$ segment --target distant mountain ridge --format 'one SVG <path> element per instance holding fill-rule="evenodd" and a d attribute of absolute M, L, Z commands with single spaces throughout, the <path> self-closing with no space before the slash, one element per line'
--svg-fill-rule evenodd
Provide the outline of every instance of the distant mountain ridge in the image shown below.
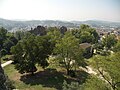
<path fill-rule="evenodd" d="M 114 28 L 120 27 L 120 22 L 112 22 L 106 21 L 94 20 L 80 21 L 67 21 L 53 20 L 35 20 L 23 21 L 15 20 L 17 21 L 13 20 L 9 20 L 0 18 L 0 27 L 4 27 L 8 30 L 12 30 L 17 29 L 15 30 L 20 29 L 24 29 L 28 30 L 32 27 L 35 27 L 39 25 L 45 26 L 49 26 L 47 27 L 52 26 L 57 26 L 57 27 L 61 26 L 65 26 L 69 28 L 77 28 L 81 25 L 79 24 L 87 24 L 93 27 L 102 27 L 100 26 L 107 27 L 116 27 Z"/>

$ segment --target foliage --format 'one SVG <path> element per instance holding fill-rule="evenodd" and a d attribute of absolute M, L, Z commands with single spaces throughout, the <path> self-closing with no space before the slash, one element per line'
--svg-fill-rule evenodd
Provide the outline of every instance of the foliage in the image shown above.
<path fill-rule="evenodd" d="M 79 39 L 79 43 L 93 43 L 91 44 L 97 43 L 99 38 L 98 34 L 94 28 L 92 28 L 88 25 L 82 24 L 80 27 L 80 29 L 76 29 L 72 31 L 72 33 L 75 37 Z"/>
<path fill-rule="evenodd" d="M 57 41 L 61 40 L 61 34 L 58 28 L 56 27 L 49 27 L 48 30 L 47 35 L 49 39 L 49 40 L 51 43 L 51 48 L 54 49 L 57 42 Z"/>
<path fill-rule="evenodd" d="M 90 76 L 82 86 L 83 89 L 81 90 L 110 90 L 110 89 L 106 83 L 105 81 L 101 80 L 102 79 L 95 77 L 97 76 Z"/>
<path fill-rule="evenodd" d="M 18 69 L 20 73 L 31 72 L 32 74 L 37 70 L 35 65 L 36 63 L 36 58 L 35 60 L 36 55 L 35 57 L 37 50 L 38 52 L 37 46 L 36 48 L 35 39 L 34 41 L 35 37 L 32 35 L 30 36 L 26 39 L 20 41 L 20 43 L 19 41 L 17 45 L 11 48 L 11 51 L 14 56 L 14 62 L 16 62 L 16 67 L 15 65 L 16 69 Z"/>
<path fill-rule="evenodd" d="M 10 48 L 15 45 L 16 45 L 18 41 L 17 40 L 12 34 L 13 33 L 8 33 L 7 30 L 2 27 L 1 29 L 0 27 L 0 51 L 2 56 L 7 55 L 5 54 L 10 54 Z"/>
<path fill-rule="evenodd" d="M 24 38 L 25 34 L 25 32 L 21 31 L 17 31 L 14 33 L 14 37 L 18 40 L 20 40 Z"/>
<path fill-rule="evenodd" d="M 19 70 L 20 73 L 25 73 L 25 72 L 29 73 L 31 72 L 33 74 L 37 71 L 36 64 L 38 64 L 44 68 L 48 66 L 49 65 L 47 59 L 52 50 L 51 49 L 51 43 L 49 42 L 49 38 L 46 36 L 38 36 L 30 35 L 30 36 L 23 39 L 24 40 L 19 41 L 17 45 L 11 48 L 11 51 L 14 56 L 14 62 L 16 63 L 15 66 L 17 70 Z"/>
<path fill-rule="evenodd" d="M 91 63 L 94 68 L 96 68 L 99 73 L 102 77 L 109 85 L 113 90 L 117 90 L 115 89 L 119 88 L 120 84 L 120 76 L 119 78 L 120 74 L 119 72 L 120 70 L 120 52 L 119 52 L 117 53 L 116 53 L 110 56 L 98 56 L 94 57 L 93 62 Z"/>
<path fill-rule="evenodd" d="M 93 34 L 92 36 L 89 32 L 85 31 L 83 33 L 82 31 L 80 38 L 82 43 L 86 43 L 85 42 L 89 43 L 93 42 L 94 39 Z"/>
<path fill-rule="evenodd" d="M 61 40 L 57 42 L 55 49 L 55 51 L 62 59 L 61 60 L 63 63 L 65 68 L 66 68 L 68 76 L 70 73 L 69 72 L 72 68 L 77 66 L 79 64 L 83 62 L 82 53 L 82 51 L 79 45 L 78 39 L 75 38 L 71 33 L 72 32 L 66 32 L 64 36 Z"/>
<path fill-rule="evenodd" d="M 114 45 L 113 51 L 118 52 L 120 51 L 120 42 L 119 40 L 115 46 Z"/>
<path fill-rule="evenodd" d="M 61 29 L 60 30 L 61 34 L 65 34 L 66 30 L 67 32 L 67 27 L 63 26 L 59 28 Z"/>
<path fill-rule="evenodd" d="M 33 29 L 31 27 L 31 30 L 29 32 L 35 35 L 43 36 L 46 35 L 46 28 L 43 26 L 38 25 L 37 27 Z"/>
<path fill-rule="evenodd" d="M 109 34 L 111 35 L 106 35 L 105 38 L 102 39 L 102 43 L 103 45 L 106 49 L 110 49 L 117 43 L 117 39 L 116 39 L 115 35 Z"/>
<path fill-rule="evenodd" d="M 4 40 L 6 39 L 7 30 L 6 29 L 2 27 L 1 29 L 0 27 L 0 51 L 2 49 Z"/>
<path fill-rule="evenodd" d="M 51 42 L 49 41 L 49 37 L 47 36 L 40 36 L 36 37 L 36 42 L 38 51 L 37 49 L 37 57 L 36 58 L 39 65 L 40 65 L 44 68 L 48 66 L 49 64 L 47 60 L 49 56 L 49 54 L 50 56 L 53 50 L 53 48 Z"/>
<path fill-rule="evenodd" d="M 55 43 L 59 40 L 61 39 L 61 35 L 59 29 L 55 27 L 49 27 L 48 30 L 47 36 L 50 37 L 50 40 Z"/>

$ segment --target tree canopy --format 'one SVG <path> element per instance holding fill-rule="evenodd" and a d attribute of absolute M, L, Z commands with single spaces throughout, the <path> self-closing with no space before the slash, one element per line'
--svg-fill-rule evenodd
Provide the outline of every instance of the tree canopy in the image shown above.
<path fill-rule="evenodd" d="M 47 66 L 48 66 L 48 64 L 47 60 L 48 56 L 51 52 L 50 43 L 48 39 L 46 38 L 48 37 L 44 37 L 31 35 L 29 37 L 22 40 L 17 43 L 17 45 L 11 48 L 11 51 L 14 56 L 14 62 L 16 63 L 15 66 L 17 70 L 19 70 L 20 73 L 30 73 L 35 74 L 33 73 L 37 71 L 36 64 L 38 64 L 44 68 Z"/>
<path fill-rule="evenodd" d="M 75 62 L 75 65 L 82 62 L 83 61 L 82 56 L 82 50 L 79 45 L 78 39 L 75 38 L 71 33 L 72 32 L 66 32 L 63 38 L 59 41 L 57 43 L 55 47 L 55 50 L 58 55 L 62 58 L 62 62 L 63 62 L 65 67 L 67 71 L 68 76 L 69 75 L 70 69 L 71 71 L 74 66 L 73 62 L 74 64 Z"/>

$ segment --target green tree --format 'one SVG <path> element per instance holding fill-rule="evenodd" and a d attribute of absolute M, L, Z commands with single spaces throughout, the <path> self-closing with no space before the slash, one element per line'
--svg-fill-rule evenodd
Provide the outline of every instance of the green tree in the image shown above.
<path fill-rule="evenodd" d="M 105 56 L 107 57 L 103 56 L 98 56 L 94 57 L 92 64 L 93 67 L 94 65 L 94 69 L 95 67 L 103 79 L 104 80 L 108 83 L 111 88 L 111 89 L 115 90 L 119 90 L 117 89 L 120 88 L 120 76 L 119 78 L 120 74 L 119 72 L 120 70 L 120 52 L 116 53 L 110 56 Z"/>
<path fill-rule="evenodd" d="M 79 43 L 92 43 L 93 44 L 98 42 L 99 36 L 95 29 L 90 27 L 89 25 L 82 24 L 79 29 L 76 29 L 72 30 L 72 34 L 77 38 L 79 39 Z"/>
<path fill-rule="evenodd" d="M 109 34 L 111 35 L 106 35 L 105 38 L 102 39 L 102 42 L 103 46 L 107 49 L 111 49 L 117 42 L 117 38 L 116 40 L 115 35 Z"/>
<path fill-rule="evenodd" d="M 110 90 L 110 87 L 108 87 L 107 83 L 99 78 L 95 76 L 90 76 L 82 86 L 82 90 Z"/>
<path fill-rule="evenodd" d="M 49 54 L 50 56 L 53 51 L 53 48 L 48 36 L 38 36 L 36 39 L 36 43 L 38 47 L 38 49 L 37 54 L 38 52 L 37 57 L 37 61 L 40 66 L 42 66 L 43 69 L 49 65 L 48 61 L 47 60 L 48 56 L 49 58 Z"/>
<path fill-rule="evenodd" d="M 10 54 L 10 48 L 15 45 L 13 42 L 8 39 L 6 40 L 5 40 L 3 44 L 3 48 L 7 51 L 7 54 Z"/>
<path fill-rule="evenodd" d="M 80 38 L 82 43 L 87 43 L 85 42 L 90 43 L 94 41 L 94 39 L 93 35 L 92 35 L 88 32 L 84 31 L 83 33 L 82 31 Z"/>
<path fill-rule="evenodd" d="M 15 33 L 14 31 L 14 36 L 18 41 L 24 38 L 27 32 L 20 31 L 16 31 Z"/>
<path fill-rule="evenodd" d="M 95 29 L 90 27 L 91 26 L 83 24 L 80 26 L 81 34 L 82 35 L 84 35 L 85 38 L 83 39 L 82 40 L 86 39 L 85 40 L 87 41 L 85 42 L 92 43 L 97 43 L 99 38 L 99 36 Z M 83 33 L 84 34 L 82 34 L 82 33 Z M 86 38 L 86 37 L 87 37 L 88 38 Z"/>
<path fill-rule="evenodd" d="M 36 64 L 38 64 L 44 68 L 48 66 L 49 65 L 47 61 L 47 59 L 52 50 L 51 49 L 51 45 L 50 47 L 51 43 L 49 42 L 49 38 L 46 36 L 38 36 L 30 35 L 27 39 L 27 37 L 22 40 L 19 41 L 15 47 L 14 45 L 11 49 L 11 51 L 14 56 L 14 62 L 16 63 L 15 66 L 17 70 L 21 73 L 26 73 L 24 72 L 33 74 L 35 74 L 33 73 L 37 71 Z"/>
<path fill-rule="evenodd" d="M 19 70 L 20 73 L 25 73 L 25 72 L 29 73 L 30 71 L 31 74 L 35 74 L 33 73 L 37 71 L 36 65 L 35 67 L 36 61 L 36 52 L 38 51 L 37 46 L 35 42 L 35 36 L 32 35 L 30 36 L 26 39 L 24 39 L 19 42 L 18 43 L 17 45 L 11 48 L 11 51 L 14 56 L 14 62 L 16 63 L 15 66 L 17 70 Z"/>
<path fill-rule="evenodd" d="M 86 79 L 85 83 L 81 84 L 80 84 L 77 82 L 72 82 L 69 84 L 65 81 L 64 80 L 63 86 L 63 90 L 110 90 L 110 89 L 105 81 L 101 80 L 102 79 L 95 77 L 97 76 L 90 76 Z"/>
<path fill-rule="evenodd" d="M 49 27 L 48 30 L 49 30 L 47 34 L 48 36 L 49 38 L 50 36 L 50 41 L 54 43 L 58 42 L 57 41 L 61 39 L 61 35 L 59 29 L 55 27 Z"/>
<path fill-rule="evenodd" d="M 47 37 L 48 37 L 51 44 L 52 54 L 55 54 L 55 52 L 53 52 L 54 49 L 57 42 L 57 41 L 61 40 L 61 34 L 58 28 L 56 27 L 50 27 L 48 28 Z"/>
<path fill-rule="evenodd" d="M 113 51 L 118 52 L 120 51 L 120 42 L 119 40 L 115 46 L 114 45 Z"/>
<path fill-rule="evenodd" d="M 6 33 L 7 35 L 7 30 L 6 29 L 2 27 L 1 29 L 0 27 L 0 51 L 3 47 L 3 43 L 6 38 L 7 38 Z"/>
<path fill-rule="evenodd" d="M 66 32 L 64 36 L 61 40 L 57 42 L 55 50 L 56 52 L 62 59 L 61 59 L 63 63 L 65 68 L 66 68 L 68 76 L 69 74 L 70 76 L 70 72 L 74 66 L 74 65 L 78 65 L 76 64 L 83 62 L 82 53 L 82 51 L 79 45 L 79 43 L 78 39 L 75 38 L 71 33 L 72 32 Z"/>

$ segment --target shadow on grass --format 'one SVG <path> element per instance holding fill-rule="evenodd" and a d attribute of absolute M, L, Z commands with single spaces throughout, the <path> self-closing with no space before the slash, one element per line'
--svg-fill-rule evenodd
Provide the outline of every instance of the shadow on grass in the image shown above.
<path fill-rule="evenodd" d="M 59 90 L 62 90 L 62 88 L 64 80 L 65 80 L 69 83 L 74 82 L 79 82 L 79 80 L 81 84 L 81 79 L 82 79 L 84 78 L 77 79 L 79 78 L 74 78 L 66 77 L 64 73 L 60 72 L 59 72 L 55 69 L 47 69 L 44 71 L 40 71 L 34 74 L 36 75 L 33 76 L 29 74 L 21 76 L 21 79 L 19 79 L 25 83 L 25 84 L 34 85 L 39 85 L 40 84 L 44 87 L 48 87 L 55 88 Z"/>
<path fill-rule="evenodd" d="M 81 84 L 85 83 L 86 79 L 88 78 L 90 74 L 89 74 L 86 72 L 82 70 L 80 70 L 76 71 L 77 76 L 76 74 L 77 77 L 75 77 L 79 79 L 79 84 Z"/>

